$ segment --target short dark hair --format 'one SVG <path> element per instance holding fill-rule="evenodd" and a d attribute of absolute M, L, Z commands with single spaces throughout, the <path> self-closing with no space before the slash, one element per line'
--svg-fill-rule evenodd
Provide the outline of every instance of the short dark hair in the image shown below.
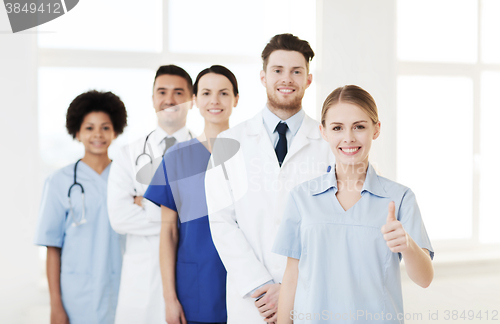
<path fill-rule="evenodd" d="M 77 96 L 69 105 L 66 116 L 66 128 L 69 134 L 74 138 L 76 138 L 76 134 L 79 132 L 85 116 L 92 112 L 103 112 L 109 115 L 116 135 L 122 134 L 124 129 L 127 125 L 127 114 L 125 106 L 121 99 L 111 92 L 100 92 L 95 90 L 91 90 Z"/>
<path fill-rule="evenodd" d="M 213 73 L 222 75 L 226 77 L 231 83 L 233 87 L 233 92 L 235 96 L 238 95 L 238 87 L 237 80 L 234 74 L 227 68 L 221 65 L 213 65 L 209 68 L 207 68 L 203 70 L 199 73 L 193 86 L 194 94 L 197 95 L 198 89 L 199 80 L 205 75 L 209 73 Z"/>
<path fill-rule="evenodd" d="M 307 41 L 299 39 L 298 37 L 288 33 L 276 35 L 270 39 L 269 43 L 265 47 L 261 55 L 263 62 L 263 70 L 266 71 L 267 66 L 269 57 L 271 53 L 277 50 L 297 51 L 303 55 L 306 61 L 306 66 L 309 71 L 309 63 L 313 58 L 315 54 L 310 45 Z"/>
<path fill-rule="evenodd" d="M 156 82 L 156 80 L 159 76 L 164 75 L 176 75 L 181 77 L 185 79 L 187 83 L 188 87 L 188 91 L 190 91 L 191 96 L 193 93 L 193 83 L 191 78 L 189 74 L 182 68 L 178 66 L 174 65 L 164 65 L 159 67 L 156 73 L 154 81 Z"/>

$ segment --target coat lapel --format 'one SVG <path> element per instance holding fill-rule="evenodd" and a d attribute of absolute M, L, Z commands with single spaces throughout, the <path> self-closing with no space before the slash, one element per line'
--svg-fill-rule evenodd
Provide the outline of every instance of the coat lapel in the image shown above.
<path fill-rule="evenodd" d="M 315 121 L 306 114 L 303 121 L 301 126 L 298 131 L 293 140 L 290 148 L 287 154 L 283 163 L 282 167 L 289 161 L 303 148 L 308 145 L 309 145 L 310 141 L 309 139 L 317 139 L 320 137 L 318 125 L 316 121 Z"/>
<path fill-rule="evenodd" d="M 261 111 L 251 119 L 249 121 L 247 130 L 247 134 L 251 136 L 256 136 L 256 145 L 258 146 L 258 150 L 263 154 L 276 161 L 277 166 L 278 164 L 277 157 L 271 142 L 268 134 L 264 126 L 263 121 L 262 111 Z"/>

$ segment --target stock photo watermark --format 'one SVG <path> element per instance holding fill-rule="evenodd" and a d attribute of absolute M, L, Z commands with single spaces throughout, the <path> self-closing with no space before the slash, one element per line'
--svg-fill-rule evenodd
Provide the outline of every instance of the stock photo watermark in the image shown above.
<path fill-rule="evenodd" d="M 4 0 L 5 7 L 11 26 L 12 32 L 15 33 L 29 29 L 38 26 L 55 19 L 65 14 L 74 8 L 78 4 L 79 0 Z"/>
<path fill-rule="evenodd" d="M 270 194 L 280 192 L 284 190 L 289 191 L 302 182 L 310 179 L 314 176 L 319 176 L 328 172 L 329 164 L 323 161 L 318 161 L 312 156 L 298 162 L 292 161 L 287 162 L 286 167 L 279 178 L 274 177 L 278 166 L 277 161 L 272 161 L 268 159 L 260 159 L 252 155 L 246 157 L 240 149 L 240 143 L 236 140 L 229 138 L 219 138 L 204 142 L 195 142 L 177 145 L 166 151 L 165 156 L 155 156 L 150 145 L 145 141 L 143 151 L 135 161 L 137 168 L 136 181 L 142 184 L 154 186 L 164 186 L 168 184 L 177 208 L 181 208 L 189 203 L 190 214 L 189 219 L 180 219 L 181 223 L 206 216 L 208 212 L 205 195 L 205 188 L 218 193 L 217 202 L 212 205 L 210 209 L 212 213 L 222 210 L 233 204 L 245 196 L 247 192 L 266 192 Z M 204 163 L 200 152 L 206 151 L 205 146 L 211 146 L 213 150 L 208 165 Z M 188 202 L 184 203 L 180 193 L 184 190 L 191 192 Z M 318 184 L 314 183 L 309 185 L 314 187 Z"/>
<path fill-rule="evenodd" d="M 427 322 L 432 321 L 472 321 L 476 322 L 479 321 L 500 322 L 499 311 L 495 310 L 437 310 L 433 311 L 408 313 L 372 312 L 364 310 L 359 310 L 340 313 L 327 310 L 317 313 L 311 313 L 297 312 L 293 309 L 290 313 L 290 319 L 294 320 L 317 321 L 334 321 L 338 322 L 347 321 L 351 322 L 356 321 L 370 322 L 399 321 L 406 320 Z"/>
<path fill-rule="evenodd" d="M 165 158 L 161 155 L 155 155 L 149 143 L 145 140 L 142 153 L 136 158 L 135 163 L 137 167 L 136 181 L 144 185 L 159 186 L 169 186 L 177 207 L 182 208 L 183 204 L 180 193 L 184 189 L 190 191 L 190 219 L 181 219 L 181 223 L 206 216 L 208 212 L 205 193 L 206 186 L 218 193 L 217 203 L 210 206 L 210 212 L 217 212 L 224 209 L 233 204 L 245 196 L 247 192 L 266 192 L 273 193 L 290 190 L 301 183 L 306 182 L 305 190 L 316 192 L 321 189 L 326 190 L 334 186 L 340 188 L 353 186 L 361 190 L 364 181 L 340 181 L 333 183 L 332 178 L 336 172 L 327 162 L 317 160 L 313 157 L 308 157 L 304 160 L 286 162 L 286 169 L 281 169 L 279 177 L 275 177 L 278 166 L 277 161 L 251 155 L 245 156 L 240 149 L 240 144 L 237 140 L 228 138 L 214 138 L 209 141 L 187 143 L 173 147 L 165 152 Z M 208 165 L 200 160 L 200 153 L 210 146 L 213 150 Z M 366 173 L 366 167 L 355 167 L 353 174 Z M 332 176 L 320 177 L 331 172 Z M 233 165 L 227 170 L 227 164 Z M 306 181 L 318 177 L 315 181 Z"/>

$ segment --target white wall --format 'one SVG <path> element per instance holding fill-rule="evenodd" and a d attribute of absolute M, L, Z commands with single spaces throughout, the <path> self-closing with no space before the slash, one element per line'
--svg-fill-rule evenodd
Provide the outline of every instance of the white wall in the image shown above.
<path fill-rule="evenodd" d="M 12 34 L 5 10 L 0 10 L 0 144 L 1 150 L 0 169 L 2 173 L 0 243 L 0 323 L 17 323 L 23 316 L 39 288 L 40 271 L 38 253 L 38 248 L 33 245 L 33 235 L 41 190 L 38 177 L 39 159 L 38 145 L 37 96 L 37 58 L 36 35 L 33 31 L 20 34 Z"/>
<path fill-rule="evenodd" d="M 315 76 L 317 83 L 318 91 L 317 104 L 320 116 L 321 107 L 326 97 L 337 87 L 349 84 L 354 84 L 360 86 L 369 92 L 374 98 L 378 106 L 382 127 L 381 136 L 374 142 L 370 159 L 384 176 L 396 180 L 396 143 L 395 139 L 396 129 L 396 7 L 396 0 L 379 0 L 375 1 L 365 0 L 318 0 L 317 6 L 318 20 L 317 41 L 318 45 L 317 58 L 318 69 Z"/>

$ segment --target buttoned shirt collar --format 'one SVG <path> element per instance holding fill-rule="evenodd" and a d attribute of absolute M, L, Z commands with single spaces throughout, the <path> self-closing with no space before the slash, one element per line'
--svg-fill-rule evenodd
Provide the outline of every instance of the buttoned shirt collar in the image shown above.
<path fill-rule="evenodd" d="M 304 119 L 305 113 L 303 109 L 300 109 L 297 113 L 290 117 L 286 120 L 282 120 L 277 116 L 269 110 L 268 106 L 266 105 L 263 111 L 263 118 L 264 124 L 269 134 L 273 134 L 279 122 L 286 122 L 289 129 L 293 136 L 296 135 Z"/>

